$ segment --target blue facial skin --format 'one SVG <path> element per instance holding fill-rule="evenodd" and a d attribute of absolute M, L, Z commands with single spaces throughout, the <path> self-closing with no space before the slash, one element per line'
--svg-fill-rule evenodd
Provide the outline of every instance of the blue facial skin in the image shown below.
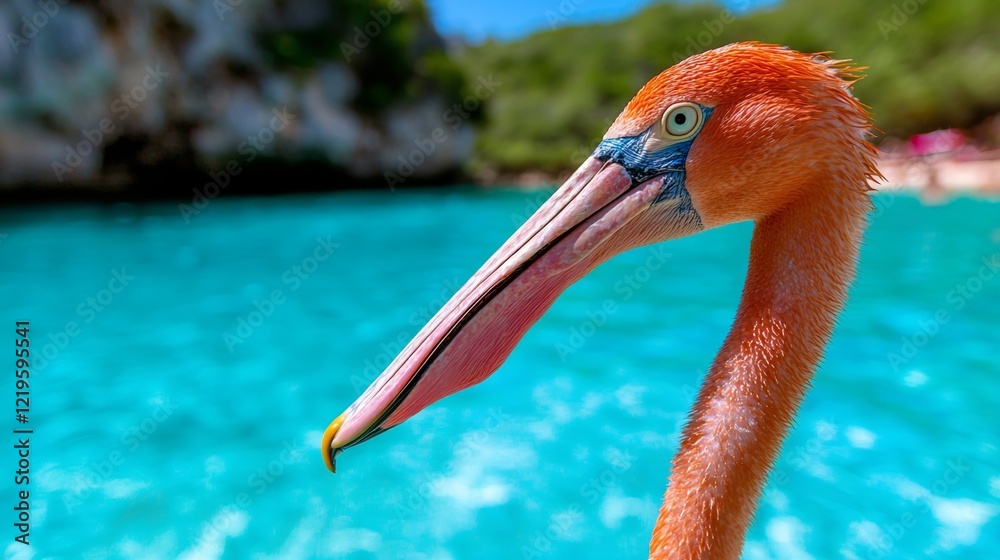
<path fill-rule="evenodd" d="M 592 156 L 602 161 L 610 161 L 621 165 L 631 177 L 633 186 L 659 175 L 663 175 L 664 179 L 663 191 L 652 204 L 671 199 L 681 199 L 677 211 L 697 215 L 685 186 L 686 174 L 685 166 L 688 153 L 697 133 L 685 141 L 677 142 L 655 152 L 644 152 L 645 141 L 650 131 L 647 130 L 635 136 L 605 139 L 599 144 Z M 701 107 L 703 115 L 701 128 L 713 112 L 711 107 Z"/>

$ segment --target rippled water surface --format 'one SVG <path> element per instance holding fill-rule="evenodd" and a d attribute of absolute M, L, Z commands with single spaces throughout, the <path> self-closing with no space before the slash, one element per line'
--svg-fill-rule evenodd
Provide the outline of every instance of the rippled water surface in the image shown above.
<path fill-rule="evenodd" d="M 14 346 L 14 320 L 30 320 L 34 367 L 31 379 L 31 549 L 9 543 L 5 557 L 70 558 L 644 558 L 686 410 L 735 312 L 746 264 L 750 225 L 733 226 L 619 256 L 568 290 L 526 337 L 501 370 L 486 382 L 437 404 L 398 428 L 340 455 L 338 475 L 327 473 L 317 447 L 322 431 L 424 322 L 544 198 L 536 193 L 448 191 L 215 200 L 186 223 L 175 204 L 2 210 L 0 289 L 8 323 L 7 345 Z M 1000 203 L 965 199 L 927 208 L 911 197 L 880 198 L 850 302 L 769 484 L 743 553 L 745 558 L 995 558 L 1000 546 L 1000 279 L 985 263 L 1000 262 Z M 3 496 L 7 542 L 12 543 L 15 456 L 9 436 Z"/>

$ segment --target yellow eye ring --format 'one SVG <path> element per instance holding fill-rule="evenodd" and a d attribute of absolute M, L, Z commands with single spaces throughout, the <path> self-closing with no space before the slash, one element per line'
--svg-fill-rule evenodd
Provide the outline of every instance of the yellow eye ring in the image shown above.
<path fill-rule="evenodd" d="M 687 102 L 683 102 L 672 105 L 665 111 L 661 120 L 661 129 L 665 137 L 674 140 L 682 140 L 694 134 L 700 127 L 703 116 L 701 109 L 697 104 Z"/>

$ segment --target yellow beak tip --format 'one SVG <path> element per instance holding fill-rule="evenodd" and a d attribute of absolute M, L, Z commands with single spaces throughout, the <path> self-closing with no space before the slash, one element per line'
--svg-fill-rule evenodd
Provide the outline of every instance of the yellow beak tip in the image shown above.
<path fill-rule="evenodd" d="M 321 441 L 321 450 L 326 467 L 332 472 L 336 473 L 335 457 L 339 449 L 332 449 L 332 443 L 336 435 L 344 421 L 344 414 L 343 413 L 331 422 L 325 431 Z"/>

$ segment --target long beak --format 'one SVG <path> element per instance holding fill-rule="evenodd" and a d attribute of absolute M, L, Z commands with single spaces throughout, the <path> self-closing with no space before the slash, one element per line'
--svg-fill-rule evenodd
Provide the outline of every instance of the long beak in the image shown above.
<path fill-rule="evenodd" d="M 361 396 L 327 428 L 322 439 L 322 452 L 328 468 L 334 472 L 336 455 L 343 449 L 356 445 L 395 426 L 440 399 L 484 380 L 501 365 L 527 330 L 540 317 L 562 291 L 602 261 L 623 250 L 648 242 L 648 226 L 629 223 L 663 198 L 665 177 L 661 175 L 636 185 L 622 166 L 590 158 L 467 282 L 423 328 Z"/>

